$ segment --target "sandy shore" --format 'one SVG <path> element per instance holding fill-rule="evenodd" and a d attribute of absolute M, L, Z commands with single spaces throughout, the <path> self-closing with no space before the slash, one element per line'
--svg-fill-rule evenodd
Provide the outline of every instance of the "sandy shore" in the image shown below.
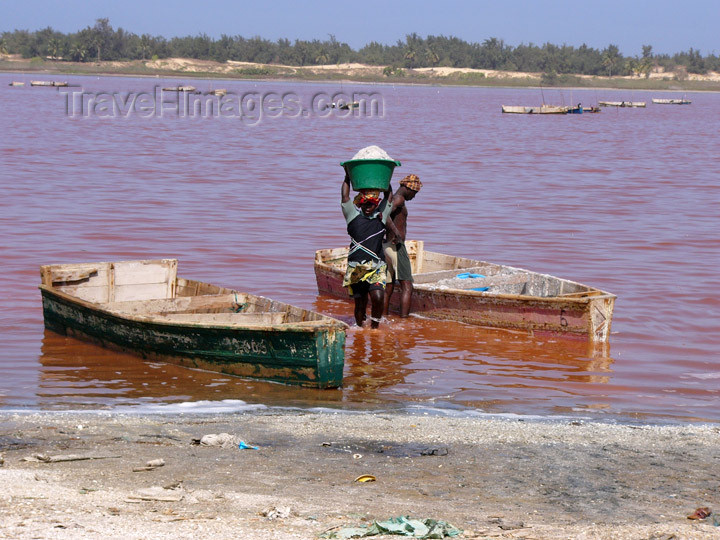
<path fill-rule="evenodd" d="M 223 79 L 287 80 L 332 81 L 343 80 L 370 83 L 403 84 L 433 84 L 529 87 L 542 86 L 542 72 L 517 72 L 483 69 L 446 67 L 441 66 L 401 70 L 402 74 L 387 76 L 384 71 L 388 66 L 353 63 L 301 66 L 230 61 L 222 62 L 185 58 L 166 58 L 154 60 L 112 61 L 78 63 L 47 58 L 39 61 L 26 59 L 16 54 L 0 56 L 0 71 L 46 74 L 122 75 L 127 76 L 160 76 L 176 79 L 180 77 L 195 78 L 209 77 Z M 664 72 L 659 66 L 647 78 L 636 76 L 571 75 L 573 81 L 561 84 L 557 87 L 613 88 L 688 91 L 718 91 L 720 83 L 720 73 L 712 72 L 700 74 Z"/>
<path fill-rule="evenodd" d="M 217 416 L 155 416 L 96 414 L 0 414 L 0 450 L 4 463 L 0 468 L 1 538 L 116 538 L 311 539 L 332 528 L 359 525 L 400 515 L 445 520 L 464 530 L 462 538 L 578 538 L 619 539 L 720 538 L 720 529 L 709 520 L 693 521 L 686 518 L 698 507 L 720 508 L 720 428 L 715 426 L 618 426 L 570 421 L 554 422 L 373 414 L 266 412 Z M 235 442 L 226 446 L 200 446 L 192 442 L 207 434 L 230 433 Z M 375 482 L 355 482 L 357 476 L 374 475 Z M 259 449 L 238 449 L 240 439 Z M 152 460 L 164 460 L 163 467 L 146 467 Z"/>

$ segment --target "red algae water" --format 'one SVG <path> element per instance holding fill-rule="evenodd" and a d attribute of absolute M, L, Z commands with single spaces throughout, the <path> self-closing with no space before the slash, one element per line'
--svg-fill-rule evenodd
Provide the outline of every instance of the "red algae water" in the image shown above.
<path fill-rule="evenodd" d="M 85 77 L 0 74 L 0 156 L 2 199 L 0 217 L 0 410 L 112 409 L 233 400 L 273 406 L 328 407 L 361 410 L 412 408 L 474 413 L 564 416 L 652 421 L 720 421 L 720 244 L 719 93 L 688 93 L 691 106 L 653 105 L 652 97 L 683 97 L 676 93 L 642 91 L 518 89 L 193 80 L 199 92 L 225 87 L 231 99 L 161 91 L 188 81 L 153 78 Z M 351 303 L 317 294 L 312 263 L 316 249 L 343 246 L 348 241 L 339 204 L 342 170 L 338 164 L 373 143 L 403 163 L 394 180 L 415 172 L 425 185 L 409 207 L 408 237 L 425 241 L 426 249 L 549 273 L 617 294 L 611 339 L 601 346 L 413 317 L 388 319 L 378 331 L 353 327 L 348 331 L 344 385 L 338 390 L 317 391 L 196 371 L 113 352 L 44 329 L 38 284 L 40 264 L 177 257 L 181 276 L 252 292 L 352 321 Z M 501 105 L 537 105 L 545 103 L 596 105 L 598 101 L 646 101 L 646 109 L 604 108 L 600 114 L 550 116 L 501 114 Z M 345 111 L 328 106 L 341 95 L 372 99 L 371 109 Z M 33 79 L 68 80 L 69 88 L 29 87 Z M 7 86 L 13 79 L 26 82 L 24 87 Z"/>

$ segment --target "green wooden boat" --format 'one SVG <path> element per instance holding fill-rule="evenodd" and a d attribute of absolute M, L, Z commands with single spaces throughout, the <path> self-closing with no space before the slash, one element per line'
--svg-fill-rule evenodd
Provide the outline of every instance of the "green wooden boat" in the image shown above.
<path fill-rule="evenodd" d="M 146 359 L 165 361 L 188 367 L 214 371 L 237 376 L 263 379 L 289 384 L 320 388 L 338 387 L 342 383 L 346 324 L 327 316 L 266 298 L 197 281 L 177 277 L 177 259 L 48 265 L 41 267 L 41 289 L 45 326 L 54 331 L 94 342 L 104 346 L 137 354 Z"/>

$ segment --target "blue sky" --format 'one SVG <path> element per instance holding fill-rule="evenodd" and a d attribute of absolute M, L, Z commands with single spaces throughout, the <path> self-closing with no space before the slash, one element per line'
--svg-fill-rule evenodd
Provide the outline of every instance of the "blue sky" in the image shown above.
<path fill-rule="evenodd" d="M 453 35 L 468 41 L 480 42 L 494 36 L 513 46 L 525 43 L 580 46 L 584 43 L 599 50 L 614 43 L 625 56 L 640 55 L 642 45 L 652 45 L 655 53 L 673 53 L 695 48 L 705 55 L 709 53 L 720 54 L 720 0 L 605 0 L 589 2 L 584 0 L 366 0 L 359 2 L 316 0 L 259 0 L 255 2 L 240 0 L 174 0 L 163 2 L 143 0 L 0 0 L 0 31 L 19 29 L 34 30 L 50 26 L 63 32 L 72 32 L 93 24 L 98 17 L 109 17 L 111 25 L 139 34 L 146 33 L 171 37 L 204 33 L 213 37 L 223 34 L 251 37 L 256 35 L 273 40 L 285 37 L 292 39 L 327 39 L 330 33 L 356 49 L 372 41 L 391 45 L 413 31 L 421 35 Z"/>

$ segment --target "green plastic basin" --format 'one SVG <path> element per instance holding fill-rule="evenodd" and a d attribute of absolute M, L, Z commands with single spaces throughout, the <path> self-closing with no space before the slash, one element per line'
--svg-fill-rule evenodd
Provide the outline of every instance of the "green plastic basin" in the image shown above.
<path fill-rule="evenodd" d="M 349 176 L 353 190 L 372 189 L 387 190 L 395 167 L 401 165 L 400 161 L 390 160 L 382 160 L 362 159 L 342 162 L 341 165 L 345 168 Z"/>

